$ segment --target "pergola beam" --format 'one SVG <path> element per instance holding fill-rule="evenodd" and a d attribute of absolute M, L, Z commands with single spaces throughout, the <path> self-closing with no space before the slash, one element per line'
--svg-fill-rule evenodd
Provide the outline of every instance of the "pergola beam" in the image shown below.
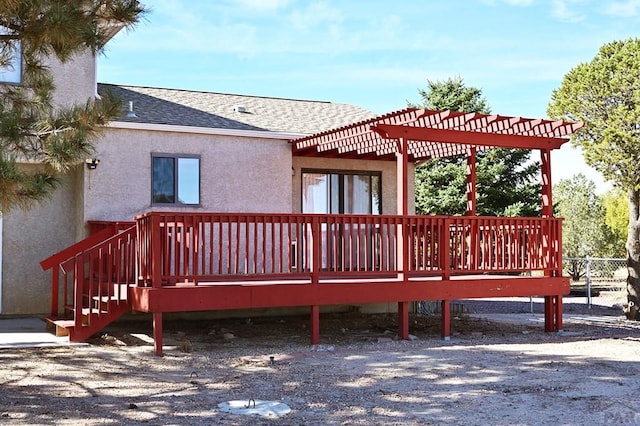
<path fill-rule="evenodd" d="M 401 138 L 406 140 L 410 161 L 416 162 L 426 158 L 433 158 L 464 154 L 472 147 L 479 151 L 497 147 L 531 149 L 556 149 L 566 142 L 570 135 L 582 127 L 584 123 L 574 123 L 544 119 L 533 119 L 476 113 L 428 110 L 409 108 L 366 120 L 336 129 L 297 139 L 292 141 L 294 155 L 327 156 L 365 156 L 369 158 L 373 155 L 390 156 L 402 151 L 398 143 Z"/>
<path fill-rule="evenodd" d="M 562 138 L 553 137 L 531 136 L 525 136 L 518 134 L 488 133 L 447 129 L 439 129 L 419 127 L 390 125 L 386 124 L 379 124 L 371 128 L 381 134 L 385 134 L 387 138 L 392 139 L 405 138 L 412 141 L 418 141 L 475 145 L 490 147 L 519 148 L 526 149 L 559 149 L 566 140 Z"/>

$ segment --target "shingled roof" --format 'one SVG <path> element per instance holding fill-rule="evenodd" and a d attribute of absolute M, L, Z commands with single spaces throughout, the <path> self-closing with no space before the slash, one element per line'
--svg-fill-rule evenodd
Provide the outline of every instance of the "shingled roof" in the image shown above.
<path fill-rule="evenodd" d="M 130 101 L 136 117 L 127 117 L 126 110 L 118 121 L 152 124 L 159 124 L 242 130 L 250 130 L 305 134 L 313 134 L 367 119 L 375 115 L 371 112 L 353 105 L 325 102 L 218 93 L 173 89 L 105 84 L 100 83 L 98 87 L 99 94 L 109 90 L 120 97 L 128 108 Z"/>

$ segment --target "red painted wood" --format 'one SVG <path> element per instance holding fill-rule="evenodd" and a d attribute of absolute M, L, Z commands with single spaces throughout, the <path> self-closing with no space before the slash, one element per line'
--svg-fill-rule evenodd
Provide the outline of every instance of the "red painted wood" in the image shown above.
<path fill-rule="evenodd" d="M 548 148 L 550 141 L 552 146 L 557 147 L 568 140 L 570 135 L 583 127 L 583 123 L 571 123 L 538 119 L 446 111 L 421 110 L 411 108 L 394 112 L 336 129 L 297 139 L 291 141 L 294 155 L 304 155 L 325 157 L 368 158 L 386 159 L 400 151 L 396 139 L 402 137 L 411 139 L 418 133 L 418 137 L 409 144 L 410 155 L 414 160 L 463 154 L 467 152 L 468 145 L 475 145 L 484 149 L 482 144 L 474 142 L 479 140 L 488 146 L 503 146 L 513 148 Z M 420 135 L 421 130 L 435 130 L 441 131 L 445 138 L 444 143 L 435 143 L 441 140 L 433 137 L 436 132 L 428 136 Z M 401 130 L 408 130 L 407 134 L 386 132 L 391 127 Z M 495 137 L 498 143 L 488 142 Z"/>
<path fill-rule="evenodd" d="M 145 242 L 148 246 L 150 250 L 147 254 L 148 256 L 139 260 L 143 263 L 149 261 L 150 263 L 149 267 L 151 284 L 154 288 L 158 288 L 162 286 L 162 277 L 163 257 L 169 259 L 169 254 L 167 245 L 168 231 L 167 227 L 161 229 L 161 217 L 152 215 L 146 224 L 150 228 L 146 230 L 145 235 L 150 240 Z"/>
<path fill-rule="evenodd" d="M 476 153 L 477 149 L 473 147 L 469 149 L 469 154 L 467 157 L 466 187 L 467 202 L 466 209 L 466 216 L 476 216 Z"/>
<path fill-rule="evenodd" d="M 552 296 L 544 296 L 544 308 L 545 322 L 544 326 L 545 332 L 550 332 L 554 331 L 554 300 Z"/>
<path fill-rule="evenodd" d="M 440 129 L 411 126 L 406 126 L 386 124 L 378 124 L 374 127 L 378 132 L 383 133 L 387 139 L 394 139 L 405 138 L 409 140 L 416 141 L 435 142 L 457 144 L 467 144 L 482 147 L 497 147 L 531 149 L 559 149 L 566 140 L 558 138 L 515 134 L 487 133 L 449 129 Z"/>
<path fill-rule="evenodd" d="M 420 279 L 412 279 L 405 285 L 399 285 L 398 280 L 374 281 L 365 278 L 357 280 L 323 280 L 317 285 L 311 285 L 310 282 L 287 284 L 285 280 L 278 284 L 232 284 L 167 286 L 160 288 L 136 287 L 132 289 L 132 306 L 135 310 L 143 312 L 180 312 L 236 309 L 350 304 L 412 301 L 423 300 L 451 300 L 469 298 L 555 295 L 569 293 L 569 278 L 488 276 L 457 277 L 453 275 L 450 280 L 442 280 L 438 277 L 427 277 Z"/>
<path fill-rule="evenodd" d="M 441 334 L 444 339 L 448 339 L 450 337 L 451 317 L 450 309 L 451 305 L 450 304 L 450 300 L 441 300 Z"/>
<path fill-rule="evenodd" d="M 148 247 L 157 247 L 141 259 L 141 271 L 153 271 L 158 282 L 168 284 L 232 280 L 238 278 L 289 278 L 293 274 L 309 274 L 313 277 L 325 271 L 335 274 L 369 273 L 373 274 L 431 272 L 441 273 L 445 278 L 452 273 L 521 272 L 536 270 L 557 271 L 561 264 L 559 246 L 561 220 L 553 218 L 485 218 L 471 217 L 352 215 L 198 215 L 197 227 L 187 213 L 177 217 L 150 212 L 151 221 L 142 218 L 139 226 L 144 227 L 158 220 L 164 233 L 155 233 L 151 230 L 141 230 L 141 253 Z M 295 269 L 290 253 L 295 242 L 297 254 Z M 209 253 L 209 261 L 197 262 L 199 253 Z M 180 243 L 188 238 L 188 244 Z"/>
<path fill-rule="evenodd" d="M 163 329 L 162 312 L 153 312 L 153 325 L 154 347 L 154 351 L 155 355 L 159 356 L 163 356 Z"/>
<path fill-rule="evenodd" d="M 541 157 L 541 164 L 542 186 L 541 193 L 542 191 L 542 217 L 552 217 L 553 213 L 552 191 L 551 168 L 550 149 L 540 149 Z"/>
<path fill-rule="evenodd" d="M 398 304 L 398 334 L 401 339 L 405 340 L 409 340 L 409 302 L 404 301 L 400 301 Z"/>
<path fill-rule="evenodd" d="M 55 272 L 52 293 L 52 318 L 58 317 L 58 312 L 54 312 L 54 304 L 58 304 L 59 284 L 63 287 L 63 304 L 65 308 L 65 314 L 73 315 L 73 327 L 68 331 L 71 341 L 80 341 L 89 337 L 106 325 L 129 310 L 127 296 L 129 285 L 136 283 L 136 250 L 136 226 L 130 226 L 129 228 L 112 236 L 89 248 L 83 249 L 68 259 L 53 268 Z"/>
<path fill-rule="evenodd" d="M 448 300 L 473 297 L 545 295 L 554 296 L 569 293 L 568 280 L 560 276 L 561 220 L 553 218 L 524 218 L 364 215 L 218 214 L 152 212 L 139 217 L 137 227 L 118 234 L 61 264 L 62 283 L 74 283 L 74 288 L 63 285 L 65 302 L 78 311 L 85 310 L 90 316 L 78 320 L 77 327 L 96 326 L 115 315 L 115 310 L 84 304 L 86 300 L 114 300 L 114 307 L 128 308 L 130 303 L 135 310 L 146 312 L 166 312 L 392 302 L 398 302 L 403 316 L 408 302 L 419 300 Z M 547 322 L 554 330 L 560 324 L 561 298 L 557 298 L 546 307 Z M 137 283 L 126 306 L 118 295 L 124 290 L 113 283 Z M 504 272 L 523 272 L 545 270 L 546 277 L 505 277 Z M 400 315 L 399 331 L 404 332 L 405 325 Z M 278 279 L 280 284 L 269 283 Z"/>
<path fill-rule="evenodd" d="M 562 329 L 563 325 L 563 304 L 562 295 L 557 295 L 553 297 L 557 298 L 556 299 L 555 306 L 556 309 L 555 314 L 555 331 L 558 331 Z"/>
<path fill-rule="evenodd" d="M 312 305 L 310 308 L 310 318 L 311 340 L 311 344 L 316 345 L 320 343 L 320 307 L 317 305 Z"/>

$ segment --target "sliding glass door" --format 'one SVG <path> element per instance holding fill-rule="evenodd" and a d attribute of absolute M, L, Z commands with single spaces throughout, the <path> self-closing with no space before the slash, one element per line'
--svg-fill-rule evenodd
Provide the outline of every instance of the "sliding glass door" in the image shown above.
<path fill-rule="evenodd" d="M 302 172 L 302 213 L 360 214 L 381 214 L 381 205 L 380 201 L 381 193 L 381 177 L 379 173 L 316 172 L 316 171 Z"/>
<path fill-rule="evenodd" d="M 357 173 L 311 171 L 302 173 L 302 213 L 341 214 L 381 214 L 381 177 L 379 173 Z M 370 226 L 344 223 L 338 223 L 329 225 L 323 224 L 322 231 L 322 269 L 326 271 L 357 271 L 372 270 L 375 266 L 371 255 L 373 246 L 376 241 L 376 230 Z"/>

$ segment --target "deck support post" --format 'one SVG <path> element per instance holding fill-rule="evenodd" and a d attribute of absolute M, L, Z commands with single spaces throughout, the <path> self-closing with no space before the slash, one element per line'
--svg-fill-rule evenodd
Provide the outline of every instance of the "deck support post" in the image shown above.
<path fill-rule="evenodd" d="M 553 296 L 556 298 L 555 307 L 556 331 L 558 331 L 562 330 L 563 323 L 562 318 L 563 308 L 563 304 L 562 295 Z"/>
<path fill-rule="evenodd" d="M 441 300 L 441 332 L 443 340 L 450 340 L 450 329 L 451 321 L 450 300 Z"/>
<path fill-rule="evenodd" d="M 398 302 L 398 334 L 401 339 L 405 340 L 409 340 L 409 302 Z"/>
<path fill-rule="evenodd" d="M 544 308 L 545 312 L 545 332 L 554 332 L 558 331 L 562 329 L 562 295 L 555 295 L 553 296 L 545 296 L 545 304 Z"/>
<path fill-rule="evenodd" d="M 153 312 L 153 327 L 154 345 L 154 349 L 155 355 L 159 356 L 163 356 L 163 331 L 162 312 Z"/>
<path fill-rule="evenodd" d="M 318 345 L 320 341 L 319 337 L 320 317 L 320 307 L 317 305 L 312 305 L 310 308 L 310 319 L 311 341 L 311 345 Z"/>

